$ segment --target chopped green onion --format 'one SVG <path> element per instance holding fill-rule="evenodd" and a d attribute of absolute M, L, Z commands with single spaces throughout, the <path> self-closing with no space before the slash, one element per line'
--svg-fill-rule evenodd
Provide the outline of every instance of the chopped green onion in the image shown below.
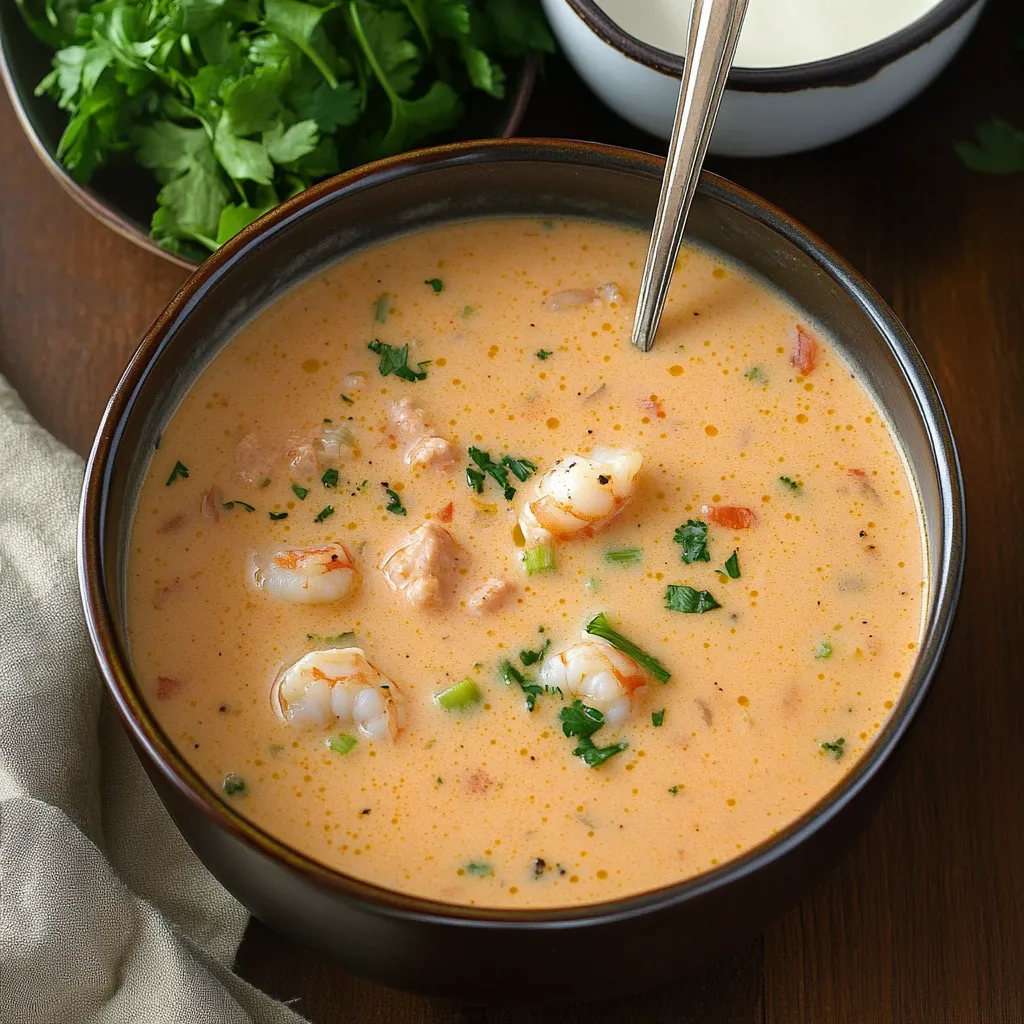
<path fill-rule="evenodd" d="M 525 550 L 523 557 L 523 563 L 527 575 L 534 575 L 553 571 L 555 567 L 554 550 L 549 546 L 538 546 Z"/>
<path fill-rule="evenodd" d="M 314 519 L 314 522 L 319 523 L 323 523 L 328 518 L 333 515 L 335 511 L 332 505 L 326 505 Z"/>
<path fill-rule="evenodd" d="M 301 500 L 305 500 L 309 490 L 297 484 L 292 484 L 292 492 Z"/>
<path fill-rule="evenodd" d="M 390 310 L 390 302 L 391 298 L 390 294 L 385 292 L 380 296 L 375 305 L 375 313 L 374 317 L 375 321 L 382 324 L 387 322 Z"/>
<path fill-rule="evenodd" d="M 652 713 L 651 717 L 653 726 L 658 727 L 662 726 L 663 724 L 665 714 L 665 710 L 664 708 L 659 711 Z"/>
<path fill-rule="evenodd" d="M 187 479 L 189 476 L 189 469 L 182 463 L 177 460 L 166 482 L 165 486 L 169 486 L 178 479 Z"/>
<path fill-rule="evenodd" d="M 641 563 L 643 558 L 643 548 L 635 548 L 610 549 L 604 553 L 604 560 L 609 563 L 616 564 L 636 565 Z"/>
<path fill-rule="evenodd" d="M 475 877 L 488 877 L 493 873 L 491 865 L 485 862 L 471 862 L 467 863 L 464 869 L 466 874 Z"/>
<path fill-rule="evenodd" d="M 661 683 L 667 683 L 671 677 L 671 673 L 655 658 L 645 652 L 619 633 L 613 629 L 605 613 L 601 612 L 586 626 L 586 632 L 606 640 L 616 648 L 629 656 L 648 671 Z"/>
<path fill-rule="evenodd" d="M 341 733 L 327 740 L 328 747 L 337 754 L 346 754 L 352 750 L 357 744 L 356 738 L 347 733 Z"/>
<path fill-rule="evenodd" d="M 325 470 L 321 478 L 321 482 L 325 488 L 336 488 L 339 480 L 339 474 L 337 469 L 331 468 Z"/>
<path fill-rule="evenodd" d="M 288 518 L 288 513 L 286 512 L 277 513 L 273 512 L 270 512 L 269 515 L 270 520 L 277 521 L 282 520 Z"/>
<path fill-rule="evenodd" d="M 432 288 L 435 294 L 439 294 L 442 292 L 444 285 L 440 278 L 426 279 L 424 283 Z"/>
<path fill-rule="evenodd" d="M 436 694 L 434 698 L 437 703 L 449 710 L 468 707 L 478 702 L 483 698 L 480 689 L 472 678 L 468 677 Z"/>
<path fill-rule="evenodd" d="M 722 607 L 707 590 L 698 591 L 690 586 L 669 585 L 666 594 L 665 605 L 667 609 L 680 612 L 699 614 Z"/>
<path fill-rule="evenodd" d="M 344 394 L 341 394 L 340 397 L 343 402 L 347 404 L 354 404 L 354 400 L 350 397 Z"/>

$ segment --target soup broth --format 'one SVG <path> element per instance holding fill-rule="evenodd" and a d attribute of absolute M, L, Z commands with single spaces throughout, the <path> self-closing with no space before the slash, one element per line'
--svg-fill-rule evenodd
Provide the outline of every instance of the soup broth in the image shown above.
<path fill-rule="evenodd" d="M 182 756 L 243 815 L 293 847 L 344 873 L 406 893 L 462 905 L 539 908 L 601 902 L 678 882 L 728 861 L 789 825 L 834 787 L 872 744 L 910 673 L 921 629 L 926 574 L 915 490 L 889 426 L 834 344 L 778 293 L 710 250 L 683 249 L 655 350 L 641 355 L 630 346 L 631 316 L 646 238 L 608 223 L 516 220 L 460 223 L 400 238 L 348 257 L 265 310 L 216 355 L 165 426 L 139 496 L 131 533 L 127 593 L 130 656 L 141 691 Z"/>

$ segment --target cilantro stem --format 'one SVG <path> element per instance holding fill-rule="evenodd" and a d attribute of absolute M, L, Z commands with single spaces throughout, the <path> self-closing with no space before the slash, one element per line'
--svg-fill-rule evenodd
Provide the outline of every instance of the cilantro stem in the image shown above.
<path fill-rule="evenodd" d="M 592 619 L 586 626 L 586 632 L 606 640 L 614 647 L 626 654 L 649 672 L 660 682 L 664 684 L 671 678 L 671 674 L 658 660 L 641 649 L 613 628 L 605 613 L 601 612 Z"/>

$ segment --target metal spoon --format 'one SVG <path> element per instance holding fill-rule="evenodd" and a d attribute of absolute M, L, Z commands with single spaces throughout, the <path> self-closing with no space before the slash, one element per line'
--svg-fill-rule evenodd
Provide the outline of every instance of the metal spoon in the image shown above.
<path fill-rule="evenodd" d="M 720 104 L 727 76 L 732 64 L 748 0 L 693 0 L 679 98 L 663 182 L 638 296 L 632 335 L 633 344 L 643 352 L 651 350 L 668 294 L 672 273 L 683 235 L 685 225 Z"/>

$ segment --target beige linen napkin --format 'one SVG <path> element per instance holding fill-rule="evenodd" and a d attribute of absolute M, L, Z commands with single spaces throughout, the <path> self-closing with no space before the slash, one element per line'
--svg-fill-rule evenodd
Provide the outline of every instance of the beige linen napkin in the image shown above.
<path fill-rule="evenodd" d="M 247 913 L 198 862 L 162 807 L 101 687 L 79 603 L 75 548 L 82 461 L 38 427 L 6 381 L 0 376 L 0 1023 L 5 1024 L 227 1024 L 300 1022 L 300 1017 L 233 975 L 230 969 L 247 921 Z"/>

